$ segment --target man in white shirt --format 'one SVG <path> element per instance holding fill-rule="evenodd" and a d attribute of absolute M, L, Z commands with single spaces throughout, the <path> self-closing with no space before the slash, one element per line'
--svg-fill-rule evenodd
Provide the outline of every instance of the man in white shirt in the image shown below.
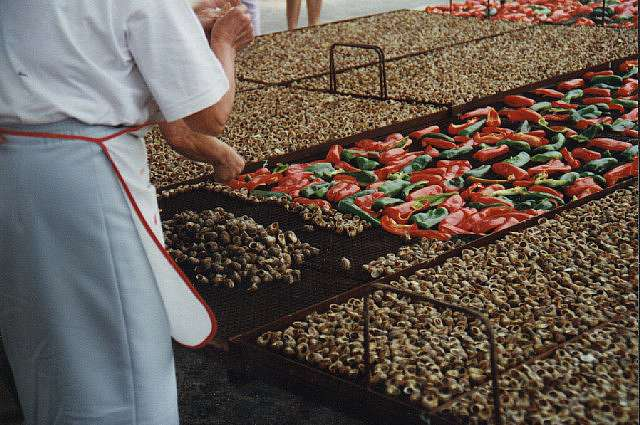
<path fill-rule="evenodd" d="M 171 0 L 0 0 L 0 133 L 5 139 L 0 145 L 0 331 L 14 376 L 27 425 L 178 425 L 176 386 L 170 335 L 187 346 L 200 346 L 216 332 L 215 318 L 164 251 L 154 187 L 149 184 L 144 142 L 126 128 L 162 118 L 167 121 L 161 125 L 179 150 L 192 158 L 216 163 L 221 181 L 235 177 L 245 164 L 241 157 L 231 148 L 211 138 L 222 131 L 231 111 L 235 93 L 235 53 L 253 40 L 250 18 L 243 6 L 233 8 L 205 31 L 186 2 Z"/>

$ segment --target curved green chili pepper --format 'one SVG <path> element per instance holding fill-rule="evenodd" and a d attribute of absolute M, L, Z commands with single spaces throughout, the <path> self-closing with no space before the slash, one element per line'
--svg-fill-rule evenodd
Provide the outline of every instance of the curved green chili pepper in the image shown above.
<path fill-rule="evenodd" d="M 358 156 L 360 157 L 355 157 L 351 162 L 353 165 L 362 170 L 373 170 L 377 168 L 380 164 L 377 162 L 373 160 L 367 159 L 369 158 Z"/>
<path fill-rule="evenodd" d="M 476 132 L 483 126 L 486 121 L 486 119 L 482 119 L 469 126 L 457 133 L 461 136 L 471 136 Z"/>
<path fill-rule="evenodd" d="M 562 159 L 562 155 L 560 152 L 556 151 L 548 151 L 548 152 L 537 154 L 530 158 L 531 162 L 538 163 L 546 163 L 554 159 Z"/>
<path fill-rule="evenodd" d="M 474 168 L 464 173 L 463 176 L 466 177 L 472 176 L 474 177 L 481 178 L 488 174 L 491 170 L 491 165 L 486 164 L 476 168 Z"/>
<path fill-rule="evenodd" d="M 508 163 L 520 168 L 527 164 L 529 162 L 530 158 L 529 154 L 527 152 L 523 151 L 518 154 L 503 161 L 504 162 Z"/>
<path fill-rule="evenodd" d="M 372 206 L 372 210 L 374 211 L 378 211 L 390 206 L 392 206 L 404 203 L 405 201 L 401 199 L 393 198 L 389 197 L 386 197 L 375 200 Z"/>
<path fill-rule="evenodd" d="M 529 144 L 523 141 L 516 141 L 507 139 L 501 141 L 496 144 L 496 146 L 500 146 L 505 145 L 518 151 L 523 151 L 530 152 L 531 148 Z"/>
<path fill-rule="evenodd" d="M 412 215 L 409 221 L 411 223 L 416 223 L 418 227 L 424 229 L 428 229 L 434 226 L 442 221 L 448 214 L 448 210 L 443 207 L 437 207 L 439 208 L 432 209 Z"/>
<path fill-rule="evenodd" d="M 464 155 L 471 152 L 474 148 L 471 146 L 463 146 L 463 147 L 445 150 L 441 152 L 439 158 L 442 159 L 453 159 Z"/>
<path fill-rule="evenodd" d="M 603 158 L 599 159 L 593 160 L 584 165 L 584 169 L 594 173 L 601 174 L 613 168 L 618 164 L 618 160 L 614 158 Z"/>

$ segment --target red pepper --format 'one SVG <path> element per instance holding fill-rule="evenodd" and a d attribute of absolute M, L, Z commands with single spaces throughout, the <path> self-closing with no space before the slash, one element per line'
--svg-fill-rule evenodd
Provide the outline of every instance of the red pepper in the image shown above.
<path fill-rule="evenodd" d="M 282 176 L 281 174 L 263 174 L 255 176 L 244 186 L 250 191 L 260 186 L 268 185 L 278 183 Z"/>
<path fill-rule="evenodd" d="M 630 143 L 608 138 L 594 138 L 589 141 L 588 144 L 589 147 L 594 147 L 606 150 L 621 152 L 624 151 L 633 145 Z"/>
<path fill-rule="evenodd" d="M 529 187 L 535 184 L 536 183 L 532 180 L 516 180 L 512 182 L 513 186 L 524 187 Z"/>
<path fill-rule="evenodd" d="M 451 225 L 456 226 L 465 218 L 465 212 L 459 209 L 460 210 L 453 211 L 449 211 L 449 215 L 446 216 L 440 223 L 440 225 L 447 224 Z"/>
<path fill-rule="evenodd" d="M 581 160 L 587 162 L 601 158 L 601 154 L 598 152 L 584 148 L 577 147 L 573 149 L 571 153 L 573 157 Z"/>
<path fill-rule="evenodd" d="M 608 104 L 609 110 L 614 110 L 624 114 L 625 110 L 624 106 L 620 104 L 614 103 L 610 103 Z"/>
<path fill-rule="evenodd" d="M 638 107 L 637 107 L 633 109 L 628 113 L 622 116 L 622 118 L 631 121 L 638 121 Z"/>
<path fill-rule="evenodd" d="M 572 184 L 565 189 L 565 194 L 571 197 L 580 195 L 585 189 L 590 188 L 594 188 L 601 189 L 594 180 L 590 177 L 586 177 L 584 178 L 579 178 Z"/>
<path fill-rule="evenodd" d="M 556 190 L 545 186 L 537 185 L 532 185 L 534 186 L 530 186 L 528 190 L 530 191 L 537 192 L 542 192 L 554 195 L 561 199 L 564 199 L 563 194 Z"/>
<path fill-rule="evenodd" d="M 585 86 L 585 83 L 583 79 L 580 78 L 564 81 L 559 84 L 558 83 L 557 89 L 563 91 L 568 91 L 574 89 L 581 88 Z"/>
<path fill-rule="evenodd" d="M 612 102 L 612 98 L 610 97 L 605 96 L 602 96 L 598 97 L 589 97 L 585 98 L 582 100 L 583 104 L 587 105 L 601 103 L 608 104 Z"/>
<path fill-rule="evenodd" d="M 508 178 L 512 176 L 515 180 L 520 180 L 524 179 L 528 177 L 527 171 L 524 170 L 512 164 L 504 162 L 499 162 L 492 165 L 492 171 L 496 174 Z"/>
<path fill-rule="evenodd" d="M 409 134 L 409 137 L 413 139 L 418 140 L 424 136 L 425 134 L 434 133 L 439 133 L 440 129 L 439 126 L 435 125 L 434 126 L 430 126 L 425 128 L 424 129 L 415 131 Z"/>
<path fill-rule="evenodd" d="M 584 74 L 584 78 L 591 79 L 595 76 L 609 76 L 614 75 L 614 71 L 612 70 L 605 70 L 601 71 L 591 71 Z"/>
<path fill-rule="evenodd" d="M 511 211 L 503 214 L 504 217 L 517 219 L 519 221 L 523 221 L 528 219 L 539 214 L 535 213 L 532 213 L 524 211 Z M 562 194 L 560 194 L 561 199 L 562 198 Z"/>
<path fill-rule="evenodd" d="M 368 151 L 384 151 L 393 147 L 394 143 L 390 143 L 375 141 L 371 139 L 362 139 L 355 143 L 355 148 Z"/>
<path fill-rule="evenodd" d="M 341 161 L 341 154 L 343 150 L 343 147 L 339 145 L 333 145 L 329 150 L 327 155 L 326 157 L 326 161 L 331 163 L 334 164 Z"/>
<path fill-rule="evenodd" d="M 439 231 L 443 233 L 447 234 L 451 236 L 460 235 L 475 235 L 475 233 L 471 231 L 465 230 L 455 225 L 441 222 L 439 225 Z"/>
<path fill-rule="evenodd" d="M 562 155 L 564 160 L 570 165 L 573 170 L 580 168 L 581 163 L 573 157 L 566 147 L 563 147 L 560 151 Z"/>
<path fill-rule="evenodd" d="M 425 182 L 431 185 L 440 185 L 444 180 L 443 176 L 438 175 L 419 172 L 413 173 L 410 177 L 410 183 Z"/>
<path fill-rule="evenodd" d="M 442 176 L 443 177 L 447 174 L 448 170 L 447 167 L 436 167 L 432 168 L 429 168 L 411 173 L 411 176 L 434 175 Z"/>
<path fill-rule="evenodd" d="M 566 114 L 548 114 L 543 116 L 544 119 L 548 122 L 564 122 L 568 120 L 570 115 Z"/>
<path fill-rule="evenodd" d="M 517 219 L 513 217 L 504 217 L 506 221 L 502 224 L 498 226 L 493 229 L 494 232 L 498 232 L 508 228 L 521 222 Z"/>
<path fill-rule="evenodd" d="M 482 234 L 486 233 L 494 229 L 503 225 L 507 222 L 507 218 L 503 217 L 492 217 L 490 218 L 484 218 L 482 219 L 472 227 L 472 230 L 477 233 Z"/>
<path fill-rule="evenodd" d="M 421 140 L 422 146 L 426 147 L 427 146 L 432 146 L 441 149 L 453 149 L 458 147 L 456 143 L 445 140 L 434 138 L 425 137 Z"/>
<path fill-rule="evenodd" d="M 541 129 L 537 130 L 533 130 L 526 134 L 542 138 L 546 137 L 546 133 L 545 130 Z M 523 133 L 519 133 L 517 134 L 521 134 Z"/>
<path fill-rule="evenodd" d="M 527 97 L 520 95 L 509 95 L 504 97 L 503 102 L 507 105 L 514 108 L 529 107 L 535 104 L 535 101 Z"/>
<path fill-rule="evenodd" d="M 411 228 L 416 225 L 404 225 L 396 223 L 393 219 L 386 215 L 381 218 L 381 227 L 386 231 L 393 234 L 402 236 L 410 234 Z"/>
<path fill-rule="evenodd" d="M 404 136 L 400 133 L 391 133 L 393 134 L 389 134 L 385 139 L 385 142 L 396 142 L 404 138 Z"/>
<path fill-rule="evenodd" d="M 490 108 L 490 109 L 488 113 L 486 123 L 485 123 L 487 127 L 499 127 L 501 124 L 501 120 L 497 112 L 494 108 Z"/>
<path fill-rule="evenodd" d="M 303 205 L 316 205 L 322 209 L 325 210 L 330 210 L 332 205 L 328 202 L 324 200 L 320 199 L 310 199 L 301 197 L 293 198 L 293 202 L 296 203 Z"/>
<path fill-rule="evenodd" d="M 565 164 L 560 160 L 555 159 L 548 162 L 548 163 L 533 167 L 527 170 L 528 174 L 533 176 L 533 175 L 545 172 L 547 175 L 570 172 L 571 168 L 569 165 Z"/>
<path fill-rule="evenodd" d="M 347 172 L 355 172 L 360 171 L 359 169 L 346 162 L 342 161 L 338 161 L 334 165 L 336 169 L 341 169 Z"/>
<path fill-rule="evenodd" d="M 380 162 L 383 164 L 390 164 L 390 163 L 399 159 L 405 155 L 406 151 L 402 148 L 395 148 L 388 150 L 381 154 L 380 157 Z"/>
<path fill-rule="evenodd" d="M 472 140 L 471 138 L 467 136 L 463 136 L 457 135 L 458 136 L 454 136 L 453 138 L 456 143 L 460 143 L 465 144 L 470 140 Z"/>
<path fill-rule="evenodd" d="M 412 162 L 418 155 L 416 154 L 412 154 L 404 157 L 400 160 L 391 164 L 387 165 L 387 166 L 374 171 L 379 180 L 386 180 L 389 175 L 397 172 L 401 170 Z"/>
<path fill-rule="evenodd" d="M 568 103 L 564 101 L 558 100 L 551 102 L 552 107 L 558 108 L 573 109 L 577 109 L 578 107 L 578 105 Z"/>
<path fill-rule="evenodd" d="M 440 155 L 438 150 L 432 146 L 429 146 L 425 148 L 423 152 L 428 155 L 432 157 L 432 158 L 436 158 Z"/>
<path fill-rule="evenodd" d="M 559 126 L 555 125 L 556 126 L 549 126 L 550 129 L 555 132 L 562 132 L 567 137 L 572 137 L 572 136 L 577 134 L 577 132 L 567 127 L 563 126 Z"/>
<path fill-rule="evenodd" d="M 333 181 L 340 182 L 344 182 L 359 185 L 358 180 L 354 177 L 350 175 L 342 174 L 338 174 L 333 177 Z"/>
<path fill-rule="evenodd" d="M 497 133 L 481 134 L 477 132 L 473 135 L 473 139 L 476 144 L 483 144 L 481 143 L 492 145 L 498 142 L 506 139 L 506 137 L 502 134 Z"/>
<path fill-rule="evenodd" d="M 458 212 L 465 204 L 464 199 L 458 194 L 454 194 L 441 204 L 440 205 L 448 210 L 450 214 L 454 212 Z"/>
<path fill-rule="evenodd" d="M 638 60 L 636 59 L 630 59 L 632 60 L 627 60 L 620 64 L 619 69 L 620 71 L 625 72 L 629 71 L 631 68 L 639 66 L 638 65 Z"/>
<path fill-rule="evenodd" d="M 526 108 L 522 108 L 516 110 L 507 112 L 507 119 L 512 122 L 517 122 L 528 121 L 536 123 L 543 117 L 540 114 L 532 110 Z"/>
<path fill-rule="evenodd" d="M 631 79 L 631 81 L 630 81 L 621 87 L 617 90 L 616 95 L 618 97 L 629 96 L 636 92 L 638 89 L 638 81 L 636 80 Z"/>
<path fill-rule="evenodd" d="M 488 116 L 486 115 L 490 112 L 488 111 L 493 108 L 489 106 L 485 107 L 479 108 L 472 111 L 468 112 L 460 116 L 460 120 L 465 120 L 471 118 Z"/>
<path fill-rule="evenodd" d="M 620 180 L 629 177 L 633 176 L 633 171 L 634 163 L 628 163 L 616 167 L 603 175 L 609 187 L 614 185 Z"/>
<path fill-rule="evenodd" d="M 443 192 L 442 186 L 437 185 L 430 185 L 428 186 L 410 193 L 406 198 L 407 201 L 412 201 L 422 196 L 439 194 Z"/>
<path fill-rule="evenodd" d="M 509 147 L 506 145 L 502 145 L 494 148 L 483 149 L 478 151 L 473 154 L 473 158 L 481 162 L 486 162 L 504 155 L 509 152 Z"/>
<path fill-rule="evenodd" d="M 637 139 L 639 138 L 639 134 L 638 130 L 631 129 L 629 128 L 630 129 L 625 129 L 623 133 L 626 136 L 631 137 Z"/>
<path fill-rule="evenodd" d="M 575 127 L 580 130 L 582 130 L 592 126 L 598 123 L 598 119 L 580 119 L 582 120 L 578 120 L 575 124 Z"/>
<path fill-rule="evenodd" d="M 477 117 L 475 117 L 462 124 L 457 125 L 452 123 L 450 123 L 448 129 L 448 133 L 451 135 L 458 135 L 460 131 L 472 125 L 479 120 Z"/>
<path fill-rule="evenodd" d="M 447 168 L 456 165 L 463 168 L 470 169 L 471 169 L 471 163 L 467 160 L 438 160 L 436 164 L 437 167 L 443 168 Z"/>
<path fill-rule="evenodd" d="M 611 95 L 610 89 L 594 87 L 588 87 L 583 90 L 584 95 L 593 96 L 608 97 L 612 96 Z"/>
<path fill-rule="evenodd" d="M 345 182 L 339 182 L 328 189 L 326 196 L 327 200 L 333 202 L 337 202 L 360 191 L 359 185 L 351 183 Z"/>
<path fill-rule="evenodd" d="M 418 228 L 414 223 L 409 232 L 411 236 L 431 239 L 435 239 L 443 241 L 447 241 L 450 239 L 450 235 L 446 233 L 430 229 L 426 229 L 426 230 Z"/>
<path fill-rule="evenodd" d="M 536 89 L 532 91 L 532 93 L 540 96 L 553 98 L 556 99 L 561 99 L 565 96 L 564 95 L 563 93 L 553 89 L 543 88 L 539 88 L 541 89 Z"/>
<path fill-rule="evenodd" d="M 526 134 L 520 133 L 515 133 L 508 137 L 512 140 L 521 141 L 527 142 L 532 148 L 536 148 L 548 144 L 549 142 L 544 136 L 546 135 L 542 133 L 542 136 L 538 136 L 531 133 Z"/>
<path fill-rule="evenodd" d="M 374 193 L 360 197 L 355 199 L 355 204 L 369 214 L 373 214 L 372 208 L 373 204 L 376 200 L 381 198 L 386 197 L 386 194 L 382 192 L 374 192 Z"/>

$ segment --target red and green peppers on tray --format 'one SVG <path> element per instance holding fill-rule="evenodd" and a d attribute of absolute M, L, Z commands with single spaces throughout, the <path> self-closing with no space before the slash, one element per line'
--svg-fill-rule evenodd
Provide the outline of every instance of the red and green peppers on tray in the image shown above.
<path fill-rule="evenodd" d="M 560 82 L 553 87 L 539 88 L 523 94 L 506 96 L 501 102 L 464 113 L 455 121 L 443 126 L 434 125 L 403 135 L 395 132 L 382 140 L 362 139 L 349 148 L 337 145 L 331 147 L 324 158 L 307 163 L 279 164 L 271 170 L 264 168 L 240 176 L 231 184 L 234 188 L 246 190 L 257 197 L 286 198 L 294 202 L 326 209 L 333 208 L 356 216 L 395 235 L 431 238 L 445 240 L 455 236 L 482 235 L 502 230 L 568 202 L 590 195 L 638 174 L 638 61 L 625 61 L 617 69 L 586 73 L 580 78 Z"/>

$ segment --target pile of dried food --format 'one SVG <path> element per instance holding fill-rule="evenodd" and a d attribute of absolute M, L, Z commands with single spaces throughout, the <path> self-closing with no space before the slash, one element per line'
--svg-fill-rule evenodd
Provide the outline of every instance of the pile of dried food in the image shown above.
<path fill-rule="evenodd" d="M 262 285 L 274 282 L 283 282 L 291 284 L 299 281 L 301 276 L 300 268 L 307 257 L 320 254 L 318 249 L 300 241 L 294 232 L 280 230 L 277 222 L 265 228 L 246 216 L 236 217 L 220 208 L 198 212 L 186 211 L 176 214 L 172 219 L 164 221 L 163 226 L 168 250 L 182 268 L 195 275 L 195 282 L 202 284 L 225 285 L 230 288 L 242 284 L 248 286 L 248 291 L 255 291 Z"/>
<path fill-rule="evenodd" d="M 382 48 L 387 59 L 403 56 L 443 46 L 447 46 L 480 38 L 518 30 L 523 24 L 500 21 L 492 22 L 482 22 L 449 16 L 428 15 L 420 11 L 410 10 L 402 10 L 392 12 L 288 32 L 268 34 L 258 37 L 250 47 L 239 53 L 238 62 L 238 74 L 241 78 L 268 83 L 281 83 L 309 76 L 329 73 L 329 49 L 333 43 L 342 43 L 373 44 Z M 336 64 L 338 68 L 373 62 L 377 60 L 377 56 L 371 51 L 347 48 L 338 48 L 336 56 Z"/>
<path fill-rule="evenodd" d="M 638 35 L 636 31 L 624 31 L 599 27 L 589 28 L 583 27 L 531 26 L 526 29 L 512 33 L 441 49 L 426 54 L 387 62 L 386 71 L 389 98 L 400 100 L 411 100 L 432 103 L 462 105 L 474 99 L 489 96 L 559 75 L 638 53 Z M 344 94 L 379 95 L 379 75 L 377 66 L 368 66 L 343 72 L 337 75 L 337 91 Z M 293 87 L 317 90 L 329 90 L 329 76 L 324 76 L 293 82 Z"/>
<path fill-rule="evenodd" d="M 509 391 L 502 395 L 510 418 L 524 417 L 526 423 L 553 423 L 559 412 L 577 419 L 585 412 L 606 417 L 609 412 L 627 417 L 630 423 L 637 423 L 638 408 L 630 403 L 639 390 L 633 363 L 637 361 L 638 332 L 621 333 L 605 342 L 612 323 L 631 327 L 638 320 L 637 291 L 637 189 L 617 191 L 606 197 L 571 210 L 484 247 L 465 251 L 462 256 L 446 260 L 441 266 L 416 272 L 391 284 L 437 299 L 476 309 L 487 315 L 494 330 L 500 379 Z M 470 413 L 476 420 L 487 419 L 490 412 L 486 395 L 488 389 L 489 347 L 481 325 L 477 320 L 387 291 L 376 291 L 370 300 L 371 380 L 375 389 L 419 406 L 430 412 L 446 410 L 463 415 Z M 273 349 L 299 361 L 343 377 L 360 377 L 364 370 L 363 301 L 360 297 L 330 306 L 327 311 L 313 313 L 285 329 L 266 332 L 257 339 L 258 344 Z M 555 394 L 582 394 L 554 399 Z M 567 413 L 565 401 L 577 406 Z M 535 404 L 545 391 L 550 397 Z M 605 391 L 604 397 L 596 397 L 598 391 Z M 467 392 L 478 388 L 477 396 Z M 533 380 L 530 390 L 527 381 Z"/>
<path fill-rule="evenodd" d="M 504 229 L 575 199 L 582 198 L 638 174 L 638 104 L 637 59 L 622 62 L 618 69 L 587 73 L 580 78 L 560 82 L 556 87 L 536 89 L 525 95 L 507 95 L 500 103 L 470 111 L 460 116 L 461 123 L 450 123 L 446 129 L 434 125 L 405 135 L 392 133 L 383 141 L 364 139 L 347 149 L 339 145 L 332 146 L 324 159 L 306 163 L 282 164 L 271 170 L 264 168 L 238 177 L 230 185 L 236 189 L 244 189 L 254 196 L 285 198 L 304 205 L 312 204 L 327 210 L 333 208 L 358 217 L 393 234 L 447 240 L 453 236 L 482 235 Z"/>
<path fill-rule="evenodd" d="M 467 0 L 463 3 L 454 2 L 451 6 L 447 5 L 429 6 L 425 8 L 425 12 L 441 14 L 450 14 L 463 17 L 490 17 L 496 20 L 504 20 L 516 22 L 564 24 L 582 26 L 593 26 L 597 24 L 603 24 L 618 28 L 638 28 L 638 7 L 637 0 L 584 0 L 538 1 L 529 0 L 507 1 L 499 1 Z"/>

